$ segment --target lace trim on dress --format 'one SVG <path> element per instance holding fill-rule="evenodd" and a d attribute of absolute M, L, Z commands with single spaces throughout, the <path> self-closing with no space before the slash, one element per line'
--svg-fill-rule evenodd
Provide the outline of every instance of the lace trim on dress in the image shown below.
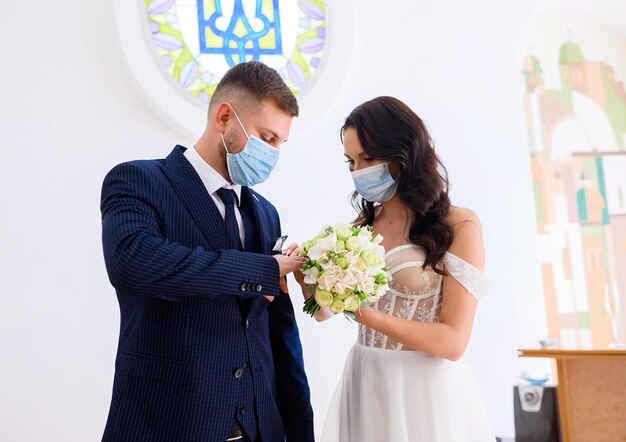
<path fill-rule="evenodd" d="M 492 285 L 489 280 L 483 272 L 460 258 L 448 252 L 447 252 L 443 258 L 443 262 L 448 272 L 461 284 L 478 300 L 482 299 L 487 293 L 491 289 Z"/>

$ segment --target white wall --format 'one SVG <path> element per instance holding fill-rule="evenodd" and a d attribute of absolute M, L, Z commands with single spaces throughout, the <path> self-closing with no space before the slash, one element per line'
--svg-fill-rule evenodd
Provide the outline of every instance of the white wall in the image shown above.
<path fill-rule="evenodd" d="M 114 14 L 109 2 L 66 0 L 59 2 L 2 2 L 5 19 L 0 36 L 5 43 L 0 80 L 0 391 L 0 441 L 84 441 L 100 438 L 109 405 L 120 315 L 114 293 L 107 280 L 100 245 L 99 195 L 102 178 L 113 165 L 129 159 L 165 157 L 176 143 L 194 142 L 162 122 L 142 97 L 125 66 L 115 32 Z M 539 272 L 536 262 L 535 230 L 522 96 L 521 59 L 527 49 L 523 39 L 530 13 L 538 1 L 510 2 L 483 0 L 480 5 L 459 0 L 386 2 L 387 12 L 375 0 L 329 0 L 335 26 L 325 72 L 301 104 L 303 118 L 296 123 L 271 182 L 258 187 L 281 211 L 285 232 L 294 240 L 304 241 L 324 224 L 353 218 L 347 199 L 351 186 L 337 132 L 351 108 L 376 95 L 394 95 L 408 103 L 426 120 L 451 176 L 453 203 L 474 209 L 481 218 L 485 229 L 489 273 L 496 287 L 480 305 L 468 358 L 477 375 L 498 435 L 513 435 L 512 386 L 523 367 L 538 376 L 547 373 L 548 365 L 517 360 L 515 350 L 545 336 Z M 355 326 L 340 318 L 321 325 L 298 314 L 319 432 L 345 357 L 355 338 Z M 293 298 L 298 310 L 302 300 L 294 285 Z"/>

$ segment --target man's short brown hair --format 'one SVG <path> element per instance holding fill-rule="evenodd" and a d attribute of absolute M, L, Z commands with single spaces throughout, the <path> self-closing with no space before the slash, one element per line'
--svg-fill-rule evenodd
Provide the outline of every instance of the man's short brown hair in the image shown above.
<path fill-rule="evenodd" d="M 280 109 L 292 117 L 297 117 L 299 113 L 299 107 L 296 98 L 277 71 L 261 62 L 257 61 L 250 61 L 238 64 L 228 70 L 217 86 L 212 96 L 209 107 L 211 107 L 216 103 L 223 101 L 227 101 L 229 95 L 244 92 L 260 102 L 268 99 L 273 101 Z"/>

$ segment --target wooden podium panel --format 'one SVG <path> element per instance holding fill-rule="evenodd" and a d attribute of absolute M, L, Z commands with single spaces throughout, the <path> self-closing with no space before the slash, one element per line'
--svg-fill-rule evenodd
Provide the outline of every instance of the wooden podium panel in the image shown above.
<path fill-rule="evenodd" d="M 556 359 L 558 377 L 557 392 L 562 442 L 609 442 L 626 441 L 626 350 L 573 350 L 543 349 L 537 350 L 521 349 L 519 357 L 535 357 Z"/>

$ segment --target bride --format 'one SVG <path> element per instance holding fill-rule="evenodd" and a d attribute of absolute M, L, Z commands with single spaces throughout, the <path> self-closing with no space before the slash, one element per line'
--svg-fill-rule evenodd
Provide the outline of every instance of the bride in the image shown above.
<path fill-rule="evenodd" d="M 387 266 L 393 278 L 389 291 L 375 304 L 355 312 L 359 324 L 358 339 L 347 357 L 343 374 L 328 411 L 321 441 L 358 441 L 491 442 L 495 440 L 483 402 L 472 372 L 462 358 L 469 341 L 478 302 L 487 292 L 489 283 L 482 271 L 485 260 L 481 227 L 478 217 L 470 210 L 452 206 L 449 199 L 447 174 L 433 147 L 432 141 L 422 121 L 407 105 L 392 97 L 378 97 L 357 107 L 347 118 L 341 132 L 345 154 L 356 190 L 352 201 L 359 213 L 355 225 L 372 225 L 375 233 L 383 235 Z M 315 313 L 319 321 L 334 316 L 327 308 Z M 300 274 L 298 280 L 307 298 L 310 293 Z"/>

